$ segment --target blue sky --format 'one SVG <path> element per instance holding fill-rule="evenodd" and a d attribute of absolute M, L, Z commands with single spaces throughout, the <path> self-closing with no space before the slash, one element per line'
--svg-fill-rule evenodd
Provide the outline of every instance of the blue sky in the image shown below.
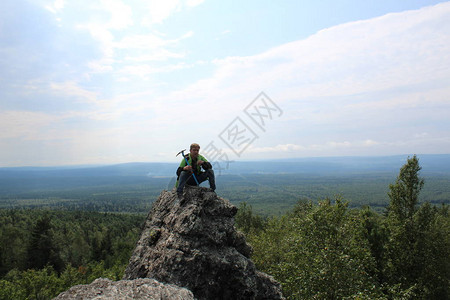
<path fill-rule="evenodd" d="M 119 163 L 137 161 L 178 161 L 174 154 L 196 141 L 212 159 L 240 160 L 324 156 L 417 154 L 450 153 L 450 1 L 225 1 L 191 0 L 147 1 L 96 0 L 2 1 L 0 15 L 0 166 L 30 166 Z"/>

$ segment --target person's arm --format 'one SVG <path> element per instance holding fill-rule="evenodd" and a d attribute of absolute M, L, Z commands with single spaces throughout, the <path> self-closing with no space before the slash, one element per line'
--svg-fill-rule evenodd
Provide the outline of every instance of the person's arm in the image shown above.
<path fill-rule="evenodd" d="M 177 171 L 176 172 L 178 178 L 183 170 L 183 167 L 178 167 Z"/>
<path fill-rule="evenodd" d="M 199 162 L 201 162 L 201 167 L 205 170 L 212 169 L 212 167 L 211 163 L 208 162 L 203 156 L 199 156 Z"/>
<path fill-rule="evenodd" d="M 180 176 L 181 172 L 184 171 L 190 171 L 192 170 L 192 166 L 188 166 L 190 165 L 182 167 L 178 167 L 177 172 L 176 170 L 177 176 Z"/>
<path fill-rule="evenodd" d="M 207 162 L 203 162 L 201 166 L 202 166 L 204 170 L 208 170 L 213 168 L 212 167 L 211 163 Z"/>
<path fill-rule="evenodd" d="M 186 163 L 185 159 L 183 159 L 180 164 L 176 171 L 177 177 L 179 177 L 181 173 L 184 169 L 185 166 L 186 168 Z"/>

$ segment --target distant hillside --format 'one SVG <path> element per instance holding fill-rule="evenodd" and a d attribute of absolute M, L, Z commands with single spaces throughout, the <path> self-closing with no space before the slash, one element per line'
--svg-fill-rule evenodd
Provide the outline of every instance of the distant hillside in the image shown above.
<path fill-rule="evenodd" d="M 389 184 L 393 182 L 407 159 L 407 155 L 384 157 L 345 157 L 305 158 L 265 161 L 236 161 L 230 163 L 227 170 L 225 165 L 215 165 L 219 193 L 234 203 L 245 201 L 253 206 L 259 213 L 268 214 L 283 213 L 292 207 L 300 198 L 316 200 L 341 195 L 350 202 L 352 206 L 369 205 L 382 208 L 388 203 L 387 193 Z M 175 172 L 179 163 L 145 163 L 141 162 L 102 166 L 0 168 L 0 208 L 63 207 L 69 209 L 112 211 L 147 212 L 154 200 L 164 189 L 171 190 L 176 182 Z M 421 174 L 425 179 L 425 186 L 420 199 L 434 203 L 450 203 L 450 155 L 418 155 L 422 169 Z"/>
<path fill-rule="evenodd" d="M 326 157 L 285 159 L 260 161 L 238 161 L 231 163 L 228 170 L 223 170 L 224 173 L 231 174 L 266 173 L 289 173 L 304 174 L 329 175 L 382 172 L 393 173 L 398 173 L 400 168 L 404 165 L 409 155 L 397 155 L 395 156 L 357 157 Z M 443 155 L 418 155 L 423 174 L 450 174 L 450 153 Z"/>
<path fill-rule="evenodd" d="M 129 163 L 101 166 L 75 166 L 53 167 L 24 167 L 0 168 L 0 178 L 21 178 L 44 177 L 91 177 L 134 176 L 168 176 L 174 174 L 178 164 L 174 163 L 145 163 L 135 162 L 133 163 Z"/>
<path fill-rule="evenodd" d="M 225 174 L 276 174 L 286 173 L 328 175 L 381 172 L 398 173 L 399 169 L 406 161 L 408 155 L 398 155 L 394 156 L 364 157 L 326 157 L 252 161 L 231 161 L 228 166 L 224 163 L 216 164 L 216 173 Z M 103 166 L 92 166 L 42 167 L 30 167 L 0 168 L 0 178 L 31 178 L 54 177 L 101 177 L 134 176 L 157 177 L 162 176 L 173 177 L 179 163 L 159 163 L 135 162 Z M 423 174 L 450 174 L 450 153 L 441 155 L 418 155 Z"/>

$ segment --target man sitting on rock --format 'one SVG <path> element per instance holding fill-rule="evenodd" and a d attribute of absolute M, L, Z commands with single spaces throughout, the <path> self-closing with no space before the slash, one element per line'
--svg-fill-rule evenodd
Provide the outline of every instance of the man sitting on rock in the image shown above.
<path fill-rule="evenodd" d="M 215 177 L 214 172 L 212 169 L 212 165 L 203 156 L 199 154 L 200 147 L 198 143 L 194 143 L 190 145 L 190 152 L 181 162 L 176 172 L 178 177 L 176 185 L 177 189 L 177 194 L 180 199 L 182 197 L 183 189 L 186 183 L 189 185 L 196 185 L 208 180 L 210 187 L 213 191 L 216 189 L 215 182 Z M 188 164 L 186 163 L 186 159 L 188 160 Z M 204 173 L 202 170 L 203 167 Z M 197 183 L 195 180 L 196 177 Z"/>

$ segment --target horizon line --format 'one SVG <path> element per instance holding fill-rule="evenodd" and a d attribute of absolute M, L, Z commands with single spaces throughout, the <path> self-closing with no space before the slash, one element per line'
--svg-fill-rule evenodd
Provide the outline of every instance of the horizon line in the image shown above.
<path fill-rule="evenodd" d="M 258 159 L 234 160 L 230 160 L 229 163 L 240 162 L 261 162 L 284 161 L 300 160 L 309 159 L 316 159 L 359 158 L 372 158 L 395 157 L 407 157 L 416 155 L 420 158 L 422 156 L 446 156 L 450 155 L 450 153 L 425 153 L 423 154 L 401 154 L 379 155 L 353 155 L 331 156 L 318 156 L 296 157 L 289 158 L 267 159 Z M 150 164 L 154 163 L 167 164 L 177 164 L 177 161 L 130 161 L 128 162 L 106 163 L 76 164 L 72 164 L 46 165 L 28 165 L 6 166 L 0 166 L 0 169 L 27 168 L 84 168 L 103 167 L 123 165 L 130 164 Z M 209 160 L 213 162 L 215 160 Z"/>

